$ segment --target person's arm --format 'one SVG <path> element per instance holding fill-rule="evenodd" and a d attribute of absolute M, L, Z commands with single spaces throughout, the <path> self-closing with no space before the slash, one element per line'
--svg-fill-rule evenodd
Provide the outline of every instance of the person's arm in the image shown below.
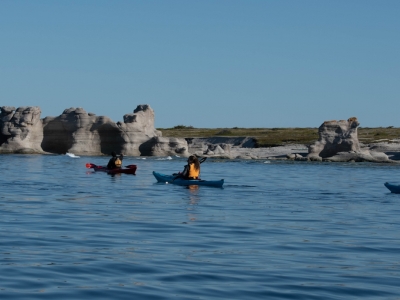
<path fill-rule="evenodd" d="M 189 168 L 188 165 L 185 165 L 184 168 L 184 170 L 176 176 L 173 179 L 173 181 L 178 178 L 183 178 L 187 177 Z"/>
<path fill-rule="evenodd" d="M 111 158 L 108 163 L 107 165 L 107 169 L 112 169 L 112 158 Z"/>
<path fill-rule="evenodd" d="M 186 165 L 181 175 L 182 175 L 183 178 L 187 178 L 189 174 L 189 165 Z"/>

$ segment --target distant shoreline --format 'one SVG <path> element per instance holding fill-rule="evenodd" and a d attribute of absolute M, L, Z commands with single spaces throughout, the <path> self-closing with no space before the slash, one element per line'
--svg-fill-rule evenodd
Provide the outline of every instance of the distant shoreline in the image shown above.
<path fill-rule="evenodd" d="M 196 128 L 189 126 L 178 125 L 172 128 L 156 128 L 162 132 L 163 137 L 188 138 L 200 138 L 223 137 L 228 138 L 249 137 L 255 139 L 255 147 L 262 148 L 285 146 L 295 144 L 299 144 L 310 145 L 319 139 L 318 128 L 240 128 L 236 127 L 232 128 Z M 358 138 L 361 144 L 379 143 L 383 142 L 388 143 L 400 143 L 400 128 L 391 126 L 389 127 L 379 127 L 375 128 L 363 127 L 358 127 Z"/>

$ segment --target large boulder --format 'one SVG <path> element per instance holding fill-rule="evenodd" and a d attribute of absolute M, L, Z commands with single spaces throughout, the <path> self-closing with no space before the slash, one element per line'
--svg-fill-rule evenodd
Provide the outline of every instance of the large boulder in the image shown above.
<path fill-rule="evenodd" d="M 360 145 L 358 139 L 357 132 L 357 128 L 359 125 L 357 118 L 353 117 L 347 120 L 333 121 L 326 121 L 320 126 L 318 131 L 319 135 L 319 140 L 309 147 L 309 153 L 308 157 L 317 156 L 324 158 L 331 157 L 335 155 L 340 152 L 356 151 L 360 151 Z"/>
<path fill-rule="evenodd" d="M 184 138 L 162 137 L 158 136 L 154 137 L 141 145 L 139 149 L 141 153 L 148 153 L 149 156 L 170 156 L 175 155 L 187 157 L 191 154 L 188 151 L 188 146 L 187 142 Z"/>
<path fill-rule="evenodd" d="M 354 161 L 359 162 L 363 161 L 376 162 L 389 162 L 390 160 L 388 156 L 384 153 L 375 151 L 371 151 L 367 149 L 361 149 L 357 134 L 357 130 L 359 123 L 356 117 L 352 117 L 347 120 L 333 121 L 325 121 L 319 128 L 319 139 L 314 144 L 309 146 L 309 153 L 307 158 L 312 161 L 326 161 L 339 162 Z"/>
<path fill-rule="evenodd" d="M 399 161 L 400 159 L 400 140 L 394 140 L 385 143 L 381 142 L 377 143 L 372 143 L 368 145 L 368 149 L 372 151 L 380 152 L 384 152 L 391 160 L 395 160 Z"/>
<path fill-rule="evenodd" d="M 44 153 L 41 147 L 41 143 L 43 139 L 43 134 L 42 123 L 40 119 L 41 111 L 39 107 L 21 107 L 17 108 L 9 106 L 4 106 L 0 108 L 0 153 Z"/>
<path fill-rule="evenodd" d="M 336 162 L 352 162 L 350 161 L 357 162 L 391 162 L 389 158 L 385 153 L 381 152 L 372 151 L 366 150 L 362 150 L 357 152 L 353 151 L 345 152 L 340 152 L 331 157 L 326 158 L 322 159 L 325 161 Z"/>

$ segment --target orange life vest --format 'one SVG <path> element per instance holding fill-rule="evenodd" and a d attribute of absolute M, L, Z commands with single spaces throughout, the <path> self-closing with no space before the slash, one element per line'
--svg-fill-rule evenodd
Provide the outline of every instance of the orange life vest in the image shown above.
<path fill-rule="evenodd" d="M 188 177 L 191 178 L 195 178 L 197 179 L 199 177 L 200 169 L 198 170 L 195 169 L 195 165 L 193 164 L 189 164 L 189 168 Z"/>

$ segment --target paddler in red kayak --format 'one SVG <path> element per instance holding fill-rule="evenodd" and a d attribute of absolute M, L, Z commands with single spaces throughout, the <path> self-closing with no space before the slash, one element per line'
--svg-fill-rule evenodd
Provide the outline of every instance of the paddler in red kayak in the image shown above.
<path fill-rule="evenodd" d="M 112 157 L 109 161 L 107 165 L 107 169 L 111 170 L 112 169 L 121 168 L 122 164 L 123 156 L 123 154 L 121 154 L 117 155 L 114 151 L 112 153 Z"/>

